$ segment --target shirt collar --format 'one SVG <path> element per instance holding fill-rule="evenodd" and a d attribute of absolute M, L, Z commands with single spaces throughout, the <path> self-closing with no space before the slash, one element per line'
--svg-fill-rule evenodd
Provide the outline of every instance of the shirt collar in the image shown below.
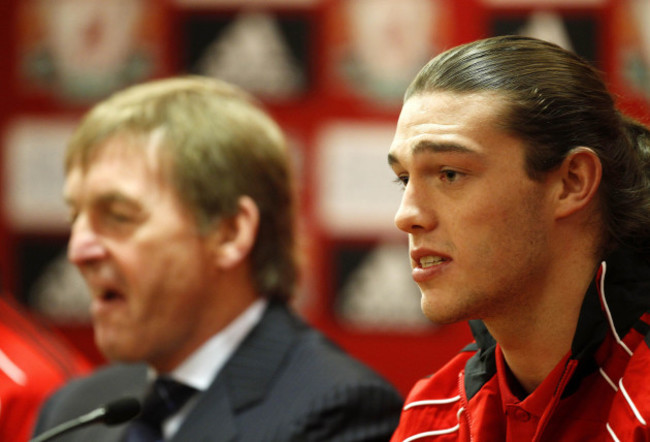
<path fill-rule="evenodd" d="M 251 330 L 258 324 L 262 317 L 268 303 L 267 299 L 258 299 L 224 329 L 214 335 L 193 353 L 188 358 L 168 375 L 174 379 L 200 391 L 206 391 L 225 364 Z M 150 376 L 156 377 L 155 371 L 151 370 Z"/>

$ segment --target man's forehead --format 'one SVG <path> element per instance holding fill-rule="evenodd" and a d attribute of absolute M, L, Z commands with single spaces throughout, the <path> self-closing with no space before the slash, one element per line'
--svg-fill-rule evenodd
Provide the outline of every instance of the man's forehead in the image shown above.
<path fill-rule="evenodd" d="M 103 194 L 123 193 L 136 195 L 142 193 L 153 192 L 169 185 L 167 163 L 151 144 L 135 146 L 132 142 L 125 142 L 118 138 L 112 138 L 94 151 L 92 156 L 88 157 L 83 164 L 79 161 L 72 164 L 66 175 L 63 189 L 66 200 L 76 200 L 89 197 L 95 198 Z"/>
<path fill-rule="evenodd" d="M 393 163 L 398 155 L 409 154 L 454 152 L 467 154 L 480 152 L 482 140 L 491 137 L 507 135 L 498 121 L 507 104 L 505 98 L 491 92 L 477 93 L 459 93 L 439 91 L 411 96 L 405 103 L 397 124 L 395 135 L 389 151 L 389 163 Z"/>

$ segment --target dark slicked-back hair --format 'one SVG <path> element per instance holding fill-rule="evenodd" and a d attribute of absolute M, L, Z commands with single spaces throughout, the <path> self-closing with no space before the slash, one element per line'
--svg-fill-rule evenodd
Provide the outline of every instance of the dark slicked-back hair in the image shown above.
<path fill-rule="evenodd" d="M 544 173 L 558 166 L 572 149 L 579 146 L 589 147 L 597 154 L 602 164 L 603 176 L 599 191 L 605 233 L 603 253 L 618 245 L 630 246 L 648 253 L 650 246 L 650 133 L 646 127 L 620 113 L 600 74 L 592 65 L 575 54 L 549 42 L 521 36 L 502 36 L 480 40 L 450 49 L 431 60 L 419 73 L 406 91 L 405 100 L 413 96 L 439 91 L 458 93 L 494 93 L 507 103 L 507 112 L 497 116 L 502 128 L 526 142 L 527 174 L 534 179 L 540 179 Z"/>

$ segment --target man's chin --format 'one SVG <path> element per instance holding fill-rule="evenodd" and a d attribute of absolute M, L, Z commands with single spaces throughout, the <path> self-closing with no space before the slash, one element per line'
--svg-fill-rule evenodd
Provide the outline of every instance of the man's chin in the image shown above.
<path fill-rule="evenodd" d="M 114 339 L 109 339 L 96 332 L 95 342 L 97 347 L 107 360 L 114 362 L 129 363 L 140 362 L 142 359 L 142 354 L 135 349 L 127 348 L 124 344 L 124 340 Z"/>
<path fill-rule="evenodd" d="M 466 315 L 440 303 L 428 300 L 426 295 L 423 292 L 421 302 L 421 309 L 424 315 L 433 323 L 437 325 L 445 325 L 454 323 L 465 320 Z"/>

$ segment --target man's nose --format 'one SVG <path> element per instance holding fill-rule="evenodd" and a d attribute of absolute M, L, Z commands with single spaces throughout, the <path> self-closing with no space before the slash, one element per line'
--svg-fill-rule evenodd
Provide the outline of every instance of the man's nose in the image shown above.
<path fill-rule="evenodd" d="M 431 197 L 421 190 L 414 187 L 412 183 L 409 183 L 404 190 L 400 204 L 394 218 L 395 225 L 401 230 L 407 233 L 415 233 L 416 231 L 429 230 L 434 229 L 437 223 L 433 208 L 434 203 Z"/>
<path fill-rule="evenodd" d="M 85 216 L 79 216 L 72 225 L 70 237 L 68 245 L 68 257 L 69 261 L 78 266 L 80 266 L 106 257 L 106 250 L 100 238 L 93 229 Z"/>

